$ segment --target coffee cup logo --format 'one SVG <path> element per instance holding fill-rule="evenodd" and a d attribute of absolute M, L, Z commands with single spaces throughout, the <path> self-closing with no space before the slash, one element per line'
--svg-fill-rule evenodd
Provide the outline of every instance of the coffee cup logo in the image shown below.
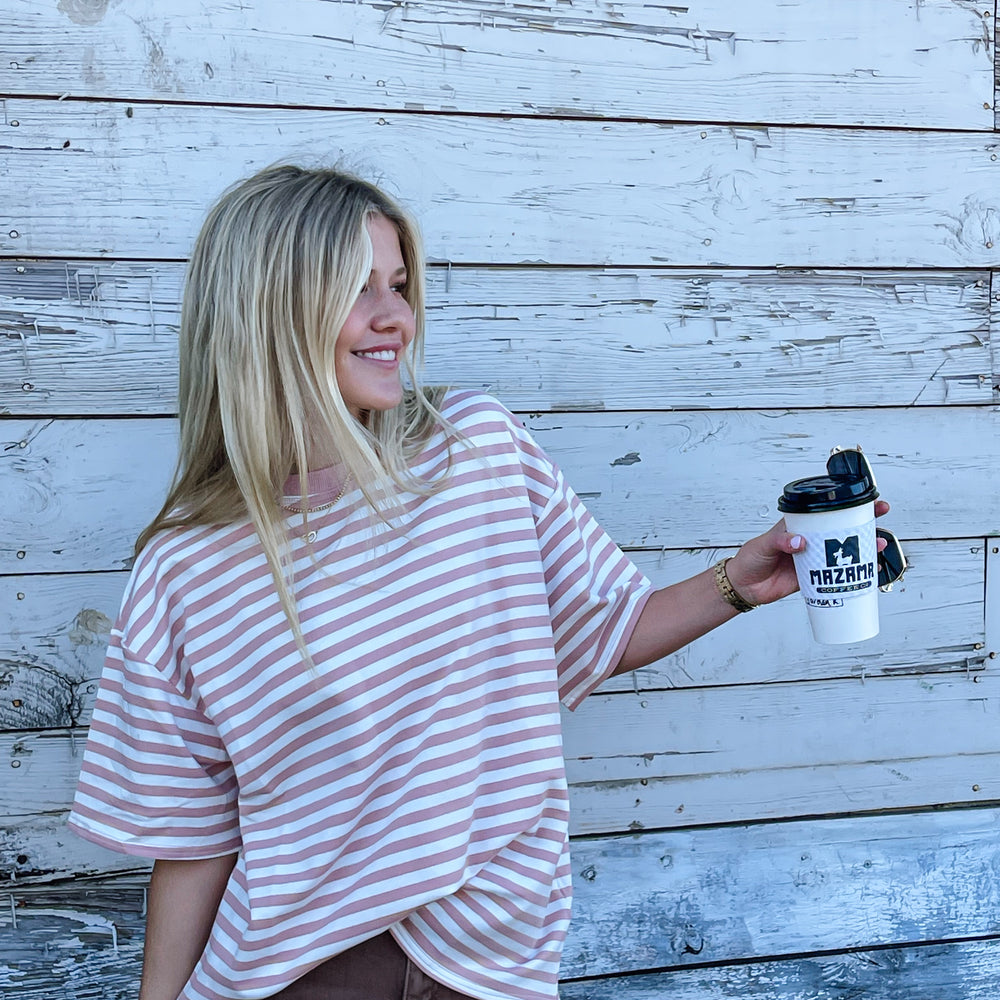
<path fill-rule="evenodd" d="M 859 536 L 851 535 L 843 541 L 832 539 L 825 539 L 826 559 L 826 566 L 831 567 L 836 567 L 853 564 L 861 564 Z"/>
<path fill-rule="evenodd" d="M 872 552 L 867 559 L 863 558 L 859 534 L 852 534 L 843 539 L 833 538 L 824 538 L 825 567 L 809 569 L 809 581 L 817 595 L 841 595 L 856 594 L 873 588 L 876 578 L 876 560 Z"/>

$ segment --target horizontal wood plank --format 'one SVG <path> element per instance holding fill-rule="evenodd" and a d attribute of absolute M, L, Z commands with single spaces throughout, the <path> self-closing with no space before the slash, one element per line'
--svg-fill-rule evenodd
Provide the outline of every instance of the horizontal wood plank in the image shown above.
<path fill-rule="evenodd" d="M 985 809 L 772 824 L 580 841 L 573 844 L 574 919 L 564 958 L 563 975 L 570 978 L 705 963 L 997 933 L 996 908 L 1000 900 L 1000 851 L 995 834 L 998 812 Z"/>
<path fill-rule="evenodd" d="M 622 547 L 695 548 L 735 545 L 769 527 L 775 519 L 777 496 L 789 480 L 821 473 L 832 445 L 862 443 L 874 466 L 883 495 L 897 505 L 888 522 L 901 538 L 979 538 L 1000 533 L 995 510 L 982 499 L 1000 492 L 1000 446 L 995 407 L 915 408 L 897 409 L 747 411 L 605 414 L 533 414 L 525 419 L 540 444 L 558 463 L 592 512 Z M 119 570 L 130 564 L 134 539 L 162 504 L 175 459 L 176 423 L 173 419 L 5 420 L 0 445 L 0 508 L 8 512 L 7 530 L 0 540 L 0 574 Z M 753 472 L 734 481 L 732 470 L 746 469 L 751 462 Z"/>
<path fill-rule="evenodd" d="M 854 6 L 819 5 L 803 0 L 689 0 L 684 5 L 654 7 L 629 0 L 610 9 L 591 0 L 566 6 L 451 1 L 387 6 L 377 2 L 331 4 L 308 0 L 246 6 L 190 0 L 163 5 L 146 0 L 121 6 L 76 1 L 41 7 L 23 0 L 5 5 L 0 28 L 10 45 L 0 75 L 3 92 L 237 103 L 639 118 L 905 125 L 989 129 L 993 123 L 992 13 L 970 3 L 894 0 Z"/>
<path fill-rule="evenodd" d="M 580 709 L 564 718 L 566 766 L 574 803 L 574 832 L 584 833 L 916 807 L 1000 799 L 996 729 L 1000 712 L 1000 678 L 988 672 L 964 676 L 904 677 L 621 694 L 594 694 Z"/>
<path fill-rule="evenodd" d="M 702 272 L 512 268 L 430 268 L 428 287 L 428 382 L 490 389 L 515 408 L 527 410 L 581 410 L 990 404 L 997 396 L 989 318 L 990 272 Z M 34 260 L 0 263 L 0 397 L 12 415 L 176 412 L 176 343 L 183 264 Z"/>
<path fill-rule="evenodd" d="M 973 537 L 1000 531 L 993 509 L 982 501 L 1000 487 L 1000 443 L 994 407 L 957 407 L 941 409 L 734 411 L 661 414 L 529 414 L 525 421 L 542 447 L 553 456 L 594 515 L 623 546 L 642 548 L 740 544 L 749 536 L 767 529 L 774 521 L 778 496 L 787 481 L 823 472 L 831 446 L 861 442 L 874 467 L 883 496 L 896 505 L 887 523 L 902 539 Z M 968 490 L 965 501 L 957 493 Z"/>
<path fill-rule="evenodd" d="M 30 573 L 53 570 L 120 569 L 131 566 L 133 540 L 163 504 L 176 458 L 176 420 L 151 418 L 144 420 L 51 421 L 3 421 L 0 432 L 7 439 L 0 443 L 0 507 L 11 512 L 8 530 L 0 543 L 0 571 Z"/>
<path fill-rule="evenodd" d="M 10 888 L 43 885 L 84 876 L 104 876 L 128 873 L 138 876 L 148 873 L 151 863 L 149 859 L 132 857 L 101 847 L 71 833 L 66 824 L 67 809 L 11 817 L 0 812 L 0 885 Z M 4 768 L 9 766 L 13 759 L 3 761 Z M 79 758 L 74 766 L 79 770 Z"/>
<path fill-rule="evenodd" d="M 424 228 L 430 257 L 451 262 L 770 267 L 774 266 L 982 268 L 1000 264 L 1000 140 L 992 134 L 743 126 L 706 126 L 433 116 L 411 114 L 88 103 L 7 99 L 5 136 L 8 173 L 31 182 L 15 185 L 0 209 L 0 253 L 11 255 L 185 258 L 207 208 L 226 184 L 278 160 L 337 161 L 375 177 L 413 207 Z"/>
<path fill-rule="evenodd" d="M 592 981 L 567 982 L 560 985 L 560 1000 L 753 1000 L 904 1000 L 994 1000 L 1000 990 L 1000 939 L 892 948 L 718 967 L 625 976 Z"/>
<path fill-rule="evenodd" d="M 632 675 L 613 678 L 602 688 L 606 691 L 647 690 L 884 675 L 908 671 L 930 672 L 980 669 L 992 648 L 984 643 L 984 558 L 982 542 L 916 542 L 907 546 L 910 573 L 880 604 L 882 632 L 876 639 L 844 646 L 822 646 L 812 642 L 803 604 L 795 597 L 715 631 L 673 655 Z M 116 573 L 0 576 L 0 730 L 57 728 L 88 724 L 112 619 L 116 616 L 128 574 Z M 718 556 L 718 549 L 695 551 L 634 551 L 629 555 L 657 586 L 664 586 L 705 570 Z"/>

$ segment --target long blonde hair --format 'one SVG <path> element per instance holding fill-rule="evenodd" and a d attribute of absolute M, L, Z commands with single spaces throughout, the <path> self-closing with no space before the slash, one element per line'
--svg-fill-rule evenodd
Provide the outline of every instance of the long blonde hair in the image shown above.
<path fill-rule="evenodd" d="M 307 441 L 324 440 L 330 444 L 377 516 L 390 517 L 398 491 L 433 492 L 436 486 L 415 478 L 407 463 L 438 426 L 449 426 L 436 407 L 441 393 L 425 394 L 419 382 L 424 336 L 424 260 L 417 226 L 402 208 L 374 185 L 338 170 L 277 165 L 228 188 L 209 213 L 197 239 L 187 271 L 180 324 L 180 447 L 176 472 L 164 506 L 136 541 L 136 555 L 159 530 L 181 526 L 229 524 L 248 517 L 256 530 L 299 649 L 309 661 L 290 584 L 291 573 L 286 519 L 279 505 L 283 485 L 294 469 L 300 470 L 303 499 L 308 493 Z M 403 359 L 412 387 L 394 410 L 370 413 L 366 426 L 352 416 L 336 382 L 334 354 L 338 335 L 372 268 L 372 248 L 365 224 L 374 215 L 384 216 L 395 225 L 407 274 L 405 297 L 415 316 L 415 335 Z"/>

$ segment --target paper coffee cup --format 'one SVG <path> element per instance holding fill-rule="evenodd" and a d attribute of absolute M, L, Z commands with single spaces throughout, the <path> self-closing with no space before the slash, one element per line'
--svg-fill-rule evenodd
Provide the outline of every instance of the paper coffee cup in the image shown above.
<path fill-rule="evenodd" d="M 872 478 L 860 473 L 856 476 L 822 476 L 798 480 L 787 485 L 778 503 L 788 530 L 803 537 L 806 543 L 804 550 L 793 555 L 798 580 L 815 640 L 827 645 L 862 641 L 878 635 L 878 562 L 875 527 L 874 500 L 879 495 Z"/>

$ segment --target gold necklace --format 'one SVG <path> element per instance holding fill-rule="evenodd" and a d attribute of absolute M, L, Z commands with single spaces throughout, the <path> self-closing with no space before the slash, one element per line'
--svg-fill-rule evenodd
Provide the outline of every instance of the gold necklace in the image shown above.
<path fill-rule="evenodd" d="M 301 507 L 290 505 L 280 504 L 281 508 L 293 513 L 303 513 L 310 514 L 320 512 L 328 509 L 336 505 L 344 496 L 352 478 L 352 474 L 348 474 L 337 495 L 330 502 L 314 507 Z"/>

